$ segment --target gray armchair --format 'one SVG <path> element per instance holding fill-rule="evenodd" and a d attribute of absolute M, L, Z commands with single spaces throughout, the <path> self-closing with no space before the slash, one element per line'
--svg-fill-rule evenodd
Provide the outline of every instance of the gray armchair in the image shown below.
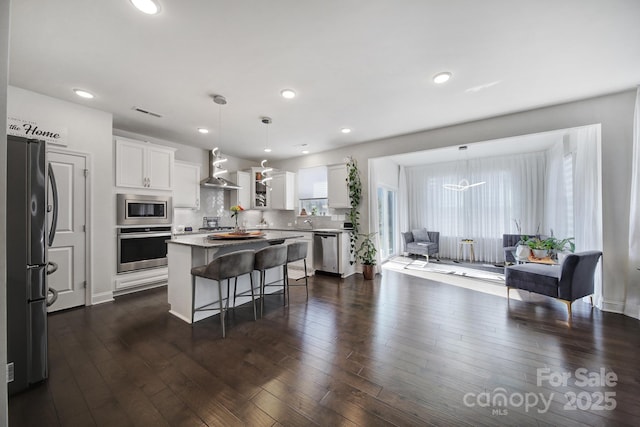
<path fill-rule="evenodd" d="M 508 296 L 511 289 L 520 289 L 555 298 L 567 304 L 569 322 L 571 318 L 571 302 L 594 293 L 594 271 L 603 252 L 597 251 L 587 251 L 568 255 L 561 265 L 551 265 L 531 263 L 509 266 L 505 270 L 505 281 Z"/>
<path fill-rule="evenodd" d="M 404 252 L 408 254 L 425 255 L 428 261 L 429 256 L 439 255 L 439 232 L 428 231 L 424 228 L 402 233 L 404 241 Z"/>

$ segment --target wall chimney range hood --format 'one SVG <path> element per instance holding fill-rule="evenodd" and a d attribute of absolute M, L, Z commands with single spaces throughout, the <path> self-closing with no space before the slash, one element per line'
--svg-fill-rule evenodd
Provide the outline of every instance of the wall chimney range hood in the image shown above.
<path fill-rule="evenodd" d="M 209 177 L 201 181 L 201 186 L 212 188 L 217 188 L 230 190 L 234 190 L 241 189 L 242 187 L 222 177 L 213 175 L 217 166 L 214 162 L 219 158 L 213 153 L 217 150 L 209 150 Z"/>

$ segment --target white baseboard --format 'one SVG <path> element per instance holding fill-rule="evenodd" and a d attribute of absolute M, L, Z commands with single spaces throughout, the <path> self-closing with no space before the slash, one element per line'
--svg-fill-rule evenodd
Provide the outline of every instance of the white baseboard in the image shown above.
<path fill-rule="evenodd" d="M 108 292 L 104 292 L 97 294 L 93 294 L 91 297 L 91 304 L 94 305 L 115 301 L 114 300 L 112 291 L 106 291 Z"/>
<path fill-rule="evenodd" d="M 603 297 L 602 301 L 602 305 L 601 310 L 603 311 L 624 314 L 624 309 L 625 305 L 624 302 L 618 301 L 611 301 L 605 300 Z"/>
<path fill-rule="evenodd" d="M 626 306 L 625 309 L 624 314 L 630 317 L 635 318 L 640 320 L 640 305 L 633 305 L 629 306 Z"/>

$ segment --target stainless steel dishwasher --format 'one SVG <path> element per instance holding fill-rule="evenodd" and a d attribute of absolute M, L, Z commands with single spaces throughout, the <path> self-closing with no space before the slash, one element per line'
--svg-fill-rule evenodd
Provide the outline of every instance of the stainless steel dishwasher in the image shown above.
<path fill-rule="evenodd" d="M 314 269 L 319 271 L 339 274 L 338 241 L 338 232 L 316 231 L 314 234 L 314 246 L 313 250 L 314 258 Z"/>

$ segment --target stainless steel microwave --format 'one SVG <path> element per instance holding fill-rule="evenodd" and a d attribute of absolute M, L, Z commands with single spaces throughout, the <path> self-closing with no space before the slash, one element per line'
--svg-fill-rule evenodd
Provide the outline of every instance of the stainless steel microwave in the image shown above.
<path fill-rule="evenodd" d="M 121 226 L 134 225 L 147 225 L 168 224 L 172 224 L 172 196 L 131 195 L 133 194 L 117 194 L 117 225 Z"/>

